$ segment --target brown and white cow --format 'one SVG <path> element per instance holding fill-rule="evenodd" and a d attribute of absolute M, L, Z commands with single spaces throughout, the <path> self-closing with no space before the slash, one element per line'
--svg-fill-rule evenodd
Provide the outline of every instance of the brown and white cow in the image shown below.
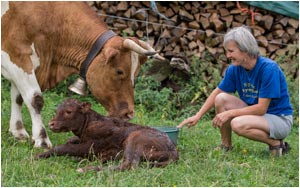
<path fill-rule="evenodd" d="M 41 112 L 43 105 L 42 91 L 46 89 L 52 88 L 72 74 L 78 74 L 83 62 L 88 55 L 93 45 L 101 35 L 109 30 L 106 24 L 99 20 L 98 16 L 88 5 L 82 2 L 2 2 L 1 35 L 1 61 L 2 75 L 11 82 L 11 107 L 10 132 L 17 138 L 30 138 L 24 127 L 21 115 L 21 108 L 23 101 L 29 109 L 32 122 L 32 137 L 36 147 L 51 147 L 51 143 L 46 132 L 42 121 Z M 85 79 L 91 92 L 104 107 L 108 111 L 108 115 L 128 120 L 133 117 L 134 111 L 133 84 L 133 78 L 137 75 L 140 65 L 145 63 L 148 55 L 153 55 L 158 58 L 162 58 L 148 44 L 135 38 L 123 38 L 119 36 L 113 36 L 107 40 L 99 53 L 92 59 L 89 67 L 86 72 Z"/>
<path fill-rule="evenodd" d="M 46 152 L 36 155 L 35 158 L 47 158 L 54 155 L 59 156 L 73 156 L 92 159 L 94 155 L 104 163 L 108 161 L 123 158 L 122 162 L 120 166 L 113 167 L 114 170 L 126 170 L 137 167 L 140 161 L 149 161 L 150 166 L 163 167 L 178 160 L 178 152 L 175 145 L 166 133 L 161 132 L 158 130 L 147 126 L 143 126 L 123 121 L 115 118 L 102 116 L 91 109 L 91 104 L 87 102 L 81 102 L 75 99 L 67 99 L 57 109 L 55 117 L 49 122 L 49 128 L 55 132 L 73 132 L 76 137 L 71 138 L 66 144 L 58 145 Z M 79 170 L 81 172 L 88 170 L 102 170 L 102 167 L 87 167 Z"/>

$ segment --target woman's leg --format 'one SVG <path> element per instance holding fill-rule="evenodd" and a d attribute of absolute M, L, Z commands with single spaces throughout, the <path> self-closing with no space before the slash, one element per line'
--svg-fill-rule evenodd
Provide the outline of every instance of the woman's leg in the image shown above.
<path fill-rule="evenodd" d="M 275 146 L 280 144 L 280 140 L 270 138 L 270 128 L 268 122 L 265 118 L 264 116 L 248 115 L 237 117 L 231 120 L 231 127 L 234 132 L 239 135 L 255 141 L 259 141 L 260 142 L 265 143 L 271 146 Z"/>
<path fill-rule="evenodd" d="M 216 114 L 218 114 L 228 110 L 242 108 L 247 106 L 247 104 L 237 97 L 234 96 L 226 93 L 221 93 L 216 97 L 215 102 L 215 106 Z M 231 135 L 232 129 L 230 123 L 231 123 L 231 119 L 230 119 L 220 128 L 221 138 L 221 143 L 223 146 L 230 147 L 232 146 L 231 139 Z"/>

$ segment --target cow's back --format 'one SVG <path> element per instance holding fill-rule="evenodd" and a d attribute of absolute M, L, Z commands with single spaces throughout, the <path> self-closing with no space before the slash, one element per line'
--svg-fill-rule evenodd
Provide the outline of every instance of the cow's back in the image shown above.
<path fill-rule="evenodd" d="M 31 43 L 43 36 L 49 38 L 56 39 L 52 42 L 57 42 L 57 45 L 62 44 L 59 42 L 67 43 L 74 38 L 78 36 L 84 36 L 88 34 L 99 35 L 99 30 L 94 33 L 90 33 L 91 29 L 91 20 L 93 20 L 93 27 L 95 26 L 103 30 L 107 28 L 104 23 L 100 21 L 96 14 L 94 14 L 90 7 L 86 4 L 82 2 L 10 2 L 9 9 L 3 17 L 2 20 L 2 30 L 2 39 L 9 40 L 15 40 L 16 35 L 10 34 L 11 33 L 17 33 L 19 40 L 25 40 L 29 43 Z M 19 36 L 22 31 L 23 35 Z"/>
<path fill-rule="evenodd" d="M 95 14 L 92 14 L 90 7 L 86 4 L 82 2 L 39 2 L 9 2 L 9 9 L 6 14 L 8 19 L 2 20 L 2 26 L 9 25 L 10 29 L 19 28 L 23 29 L 27 34 L 28 39 L 41 34 L 47 35 L 64 34 L 60 31 L 69 32 L 66 30 L 74 31 L 70 26 L 79 26 L 81 29 L 85 21 L 91 18 L 95 20 L 95 24 L 99 24 L 104 25 Z M 78 29 L 75 27 L 75 31 Z M 56 33 L 58 31 L 61 33 Z"/>

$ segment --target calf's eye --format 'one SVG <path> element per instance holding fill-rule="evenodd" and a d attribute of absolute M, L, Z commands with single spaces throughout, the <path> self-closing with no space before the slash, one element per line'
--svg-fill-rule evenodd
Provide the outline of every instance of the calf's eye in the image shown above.
<path fill-rule="evenodd" d="M 73 112 L 69 110 L 68 110 L 66 111 L 65 111 L 67 115 L 69 115 Z"/>

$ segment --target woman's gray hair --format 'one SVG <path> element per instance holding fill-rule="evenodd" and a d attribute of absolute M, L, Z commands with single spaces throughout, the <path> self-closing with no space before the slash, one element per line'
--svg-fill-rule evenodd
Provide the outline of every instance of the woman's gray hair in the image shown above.
<path fill-rule="evenodd" d="M 242 26 L 231 29 L 224 37 L 224 40 L 223 45 L 226 49 L 226 46 L 227 42 L 232 41 L 234 41 L 237 45 L 240 51 L 243 52 L 247 53 L 250 57 L 258 57 L 259 53 L 259 48 L 256 40 L 252 34 L 251 33 L 249 28 L 245 26 Z"/>

